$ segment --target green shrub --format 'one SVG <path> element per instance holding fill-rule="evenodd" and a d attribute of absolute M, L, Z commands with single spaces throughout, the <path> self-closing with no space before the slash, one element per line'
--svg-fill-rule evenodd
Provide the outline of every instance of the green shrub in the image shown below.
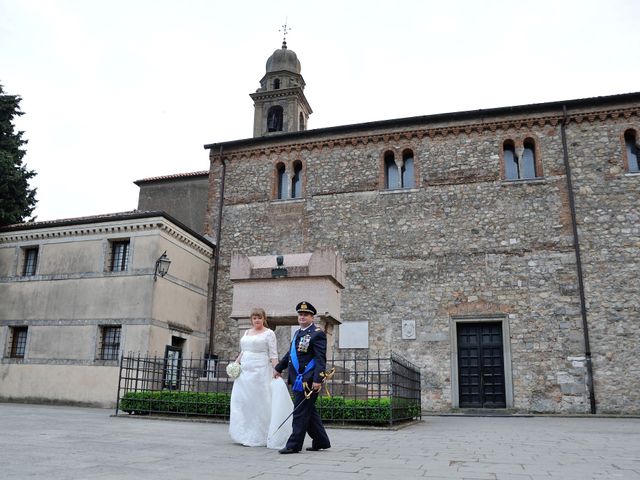
<path fill-rule="evenodd" d="M 393 400 L 389 398 L 363 399 L 348 399 L 338 396 L 332 397 L 321 397 L 316 401 L 322 420 L 329 421 L 369 425 L 384 425 L 400 419 L 417 418 L 420 414 L 420 405 L 404 400 Z"/>
<path fill-rule="evenodd" d="M 174 391 L 167 390 L 150 392 L 128 392 L 120 400 L 120 410 L 130 414 L 148 414 L 157 413 L 181 415 L 229 417 L 230 405 L 230 393 L 205 393 Z M 332 422 L 339 422 L 369 425 L 381 425 L 390 424 L 392 420 L 408 419 L 420 416 L 420 404 L 403 399 L 380 398 L 363 400 L 334 396 L 332 397 L 319 397 L 316 403 L 318 410 L 323 421 Z"/>
<path fill-rule="evenodd" d="M 157 391 L 151 392 L 144 391 L 140 392 L 127 392 L 120 401 L 120 409 L 126 413 L 137 414 L 162 413 L 184 415 L 215 416 L 228 418 L 229 414 L 230 393 L 207 393 L 172 391 Z"/>

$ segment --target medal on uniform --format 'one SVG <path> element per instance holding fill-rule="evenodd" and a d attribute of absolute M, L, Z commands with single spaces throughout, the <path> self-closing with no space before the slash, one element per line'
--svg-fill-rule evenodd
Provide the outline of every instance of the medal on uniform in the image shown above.
<path fill-rule="evenodd" d="M 307 352 L 309 347 L 310 341 L 310 336 L 311 335 L 307 334 L 302 337 L 301 337 L 297 348 L 298 352 L 305 353 Z"/>

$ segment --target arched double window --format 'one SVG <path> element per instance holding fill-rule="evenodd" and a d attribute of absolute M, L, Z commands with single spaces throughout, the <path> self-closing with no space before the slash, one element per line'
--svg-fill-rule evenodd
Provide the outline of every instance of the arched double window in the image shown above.
<path fill-rule="evenodd" d="M 275 195 L 277 199 L 282 200 L 287 199 L 302 198 L 303 182 L 303 165 L 301 161 L 297 160 L 292 165 L 288 166 L 281 162 L 276 165 L 276 190 Z"/>
<path fill-rule="evenodd" d="M 508 139 L 503 144 L 503 153 L 504 175 L 504 180 L 520 180 L 537 178 L 539 175 L 536 164 L 536 155 L 535 140 L 528 138 L 523 141 L 522 147 L 516 148 L 514 140 Z"/>
<path fill-rule="evenodd" d="M 625 131 L 624 135 L 626 154 L 626 168 L 628 172 L 632 173 L 636 173 L 640 172 L 638 158 L 640 155 L 640 146 L 638 143 L 637 131 L 630 129 Z"/>
<path fill-rule="evenodd" d="M 413 150 L 405 149 L 402 154 L 402 162 L 396 162 L 394 151 L 388 151 L 384 153 L 385 189 L 415 188 L 414 159 Z"/>

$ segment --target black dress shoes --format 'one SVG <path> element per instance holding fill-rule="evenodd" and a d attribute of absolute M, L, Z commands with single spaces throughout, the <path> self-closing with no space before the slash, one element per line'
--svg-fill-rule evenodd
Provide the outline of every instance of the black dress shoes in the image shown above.
<path fill-rule="evenodd" d="M 316 447 L 312 446 L 305 449 L 308 451 L 316 451 L 325 450 L 329 448 L 330 448 L 330 446 L 324 447 Z"/>
<path fill-rule="evenodd" d="M 282 448 L 284 449 L 280 449 L 279 452 L 281 454 L 290 454 L 297 453 L 300 451 L 288 448 Z"/>

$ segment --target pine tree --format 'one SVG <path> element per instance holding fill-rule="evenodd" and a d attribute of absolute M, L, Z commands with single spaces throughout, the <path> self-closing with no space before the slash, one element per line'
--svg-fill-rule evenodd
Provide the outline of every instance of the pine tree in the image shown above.
<path fill-rule="evenodd" d="M 23 131 L 14 132 L 13 118 L 22 115 L 19 106 L 21 100 L 20 96 L 4 94 L 3 86 L 0 84 L 0 226 L 21 222 L 31 215 L 35 207 L 36 201 L 36 188 L 29 188 L 29 180 L 37 174 L 27 169 L 22 160 L 26 152 L 21 147 L 28 142 L 22 139 Z"/>

